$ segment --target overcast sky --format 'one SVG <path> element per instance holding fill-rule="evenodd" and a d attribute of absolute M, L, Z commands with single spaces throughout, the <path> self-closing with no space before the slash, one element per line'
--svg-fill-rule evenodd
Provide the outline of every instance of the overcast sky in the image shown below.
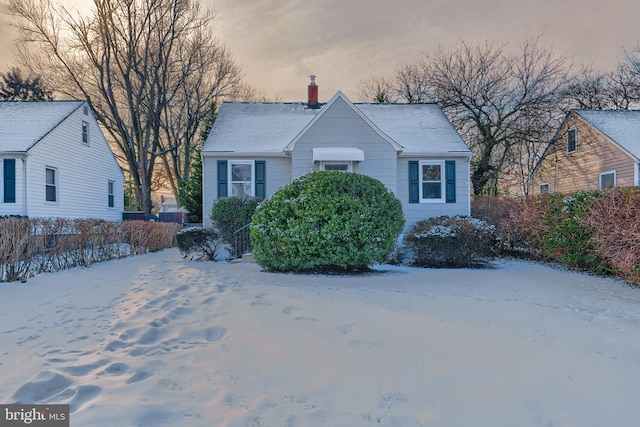
<path fill-rule="evenodd" d="M 640 41 L 640 1 L 636 0 L 306 0 L 201 0 L 203 5 L 215 8 L 216 14 L 214 25 L 218 38 L 225 43 L 237 61 L 243 66 L 246 82 L 272 97 L 285 101 L 306 101 L 309 74 L 317 75 L 320 102 L 326 101 L 340 89 L 357 102 L 360 81 L 369 77 L 391 74 L 399 60 L 413 61 L 439 44 L 449 46 L 463 40 L 505 42 L 516 48 L 527 38 L 541 34 L 543 44 L 554 47 L 558 52 L 570 54 L 579 63 L 591 64 L 603 71 L 612 70 L 621 54 L 622 46 L 633 47 Z M 12 40 L 6 23 L 0 23 L 0 69 L 6 69 L 13 59 L 6 52 Z M 90 0 L 64 0 L 68 3 L 91 4 Z"/>

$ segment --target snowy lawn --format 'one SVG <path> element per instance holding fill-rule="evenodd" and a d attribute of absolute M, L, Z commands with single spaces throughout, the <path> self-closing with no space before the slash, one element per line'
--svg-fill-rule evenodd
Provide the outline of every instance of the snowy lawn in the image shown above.
<path fill-rule="evenodd" d="M 26 283 L 0 284 L 0 403 L 71 403 L 71 426 L 235 426 L 239 427 L 326 426 L 334 427 L 381 426 L 636 426 L 640 418 L 640 291 L 618 282 L 520 261 L 498 261 L 492 270 L 444 270 L 380 267 L 384 271 L 357 276 L 286 275 L 261 272 L 259 265 L 184 261 L 175 249 L 32 278 Z"/>

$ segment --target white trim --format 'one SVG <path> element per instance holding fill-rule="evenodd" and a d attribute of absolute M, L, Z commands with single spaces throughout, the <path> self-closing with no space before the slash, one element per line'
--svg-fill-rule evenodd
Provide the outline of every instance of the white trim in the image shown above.
<path fill-rule="evenodd" d="M 59 191 L 59 177 L 58 168 L 50 166 L 45 166 L 45 178 L 44 182 L 45 188 L 45 198 L 44 200 L 45 204 L 52 204 L 57 205 L 60 203 L 59 196 L 60 192 Z M 53 185 L 55 189 L 55 200 L 51 201 L 52 200 L 47 200 L 47 190 L 49 185 L 50 185 L 47 181 L 47 171 L 51 169 L 54 173 L 54 181 Z"/>
<path fill-rule="evenodd" d="M 550 183 L 546 182 L 544 183 L 540 183 L 538 186 L 538 194 L 550 194 L 551 190 L 550 192 L 551 188 Z M 545 192 L 542 191 L 542 187 L 545 186 L 547 187 L 547 191 Z"/>
<path fill-rule="evenodd" d="M 602 178 L 604 175 L 608 175 L 613 174 L 613 187 L 617 186 L 617 171 L 615 170 L 609 170 L 611 171 L 606 171 L 599 174 L 599 189 L 603 190 L 602 183 Z M 606 187 L 609 188 L 611 187 Z"/>
<path fill-rule="evenodd" d="M 82 120 L 81 129 L 81 141 L 83 145 L 89 146 L 90 144 L 90 129 L 89 122 L 84 120 Z M 86 136 L 86 142 L 85 139 L 85 134 Z"/>
<path fill-rule="evenodd" d="M 446 203 L 446 191 L 445 168 L 445 160 L 420 160 L 419 163 L 419 203 Z M 423 165 L 440 165 L 440 187 L 441 197 L 436 199 L 434 198 L 427 199 L 423 198 L 423 188 L 424 184 L 423 177 Z"/>
<path fill-rule="evenodd" d="M 320 170 L 323 171 L 327 171 L 326 166 L 331 165 L 336 165 L 341 166 L 346 165 L 347 167 L 347 172 L 353 172 L 353 162 L 351 161 L 332 161 L 326 162 L 322 161 L 321 163 L 320 161 Z"/>

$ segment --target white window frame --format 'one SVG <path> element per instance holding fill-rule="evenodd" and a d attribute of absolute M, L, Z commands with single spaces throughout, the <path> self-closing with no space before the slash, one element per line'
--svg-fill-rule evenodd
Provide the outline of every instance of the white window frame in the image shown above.
<path fill-rule="evenodd" d="M 538 194 L 542 195 L 543 194 L 550 194 L 550 183 L 540 183 L 538 187 Z M 543 191 L 543 187 L 546 187 L 546 191 Z"/>
<path fill-rule="evenodd" d="M 107 198 L 108 202 L 107 205 L 109 209 L 114 209 L 115 207 L 115 181 L 111 180 L 108 180 L 107 188 L 107 192 L 108 196 Z"/>
<path fill-rule="evenodd" d="M 617 171 L 613 170 L 609 171 L 603 172 L 599 174 L 599 188 L 600 190 L 605 189 L 602 185 L 602 180 L 603 176 L 608 175 L 613 175 L 613 187 L 617 186 Z M 607 187 L 605 188 L 609 188 L 611 187 Z"/>
<path fill-rule="evenodd" d="M 567 154 L 574 153 L 578 151 L 578 128 L 574 127 L 567 130 L 566 139 L 566 150 Z M 574 132 L 574 146 L 575 144 L 574 150 L 569 151 L 569 136 L 570 132 Z"/>
<path fill-rule="evenodd" d="M 424 160 L 419 162 L 419 199 L 420 203 L 445 203 L 446 197 L 445 165 L 445 160 Z M 423 196 L 423 190 L 425 182 L 438 182 L 436 181 L 423 181 L 423 165 L 436 165 L 440 166 L 440 172 L 441 198 L 433 198 L 425 199 Z"/>
<path fill-rule="evenodd" d="M 0 204 L 4 204 L 4 159 L 0 157 Z"/>
<path fill-rule="evenodd" d="M 247 195 L 245 194 L 238 196 L 234 194 L 233 187 L 234 184 L 244 183 L 245 184 L 249 183 L 251 190 L 249 196 L 254 197 L 255 195 L 255 161 L 251 160 L 230 160 L 228 163 L 228 195 L 236 197 L 242 197 Z M 233 181 L 233 165 L 250 165 L 251 169 L 251 174 L 250 181 Z"/>
<path fill-rule="evenodd" d="M 87 145 L 89 145 L 90 141 L 90 131 L 89 122 L 83 120 L 82 122 L 81 133 L 81 138 L 82 144 Z"/>
<path fill-rule="evenodd" d="M 341 172 L 353 172 L 353 161 L 323 161 L 321 162 L 320 163 L 320 170 L 323 171 L 327 171 L 326 166 L 347 166 L 346 170 Z"/>
<path fill-rule="evenodd" d="M 59 178 L 58 169 L 54 167 L 49 166 L 45 166 L 45 204 L 59 204 Z M 48 191 L 47 191 L 50 186 L 53 186 L 55 193 L 55 200 L 48 200 Z M 47 176 L 49 170 L 53 171 L 54 183 L 49 185 Z"/>

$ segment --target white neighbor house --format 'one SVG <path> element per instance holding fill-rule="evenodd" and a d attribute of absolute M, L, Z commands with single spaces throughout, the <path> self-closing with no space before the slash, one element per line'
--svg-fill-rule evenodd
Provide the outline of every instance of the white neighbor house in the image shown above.
<path fill-rule="evenodd" d="M 112 221 L 121 221 L 124 208 L 124 176 L 87 102 L 83 101 L 1 101 L 0 109 L 0 215 L 21 215 L 31 217 L 96 218 Z"/>
<path fill-rule="evenodd" d="M 324 105 L 317 104 L 317 88 L 312 75 L 308 103 L 288 103 L 224 102 L 202 151 L 203 167 L 203 217 L 205 226 L 211 226 L 210 214 L 216 198 L 226 196 L 246 196 L 269 197 L 279 188 L 310 172 L 322 170 L 339 170 L 364 174 L 379 180 L 396 195 L 402 203 L 407 229 L 417 221 L 443 215 L 470 215 L 470 164 L 471 152 L 437 104 L 353 104 L 340 90 Z"/>

